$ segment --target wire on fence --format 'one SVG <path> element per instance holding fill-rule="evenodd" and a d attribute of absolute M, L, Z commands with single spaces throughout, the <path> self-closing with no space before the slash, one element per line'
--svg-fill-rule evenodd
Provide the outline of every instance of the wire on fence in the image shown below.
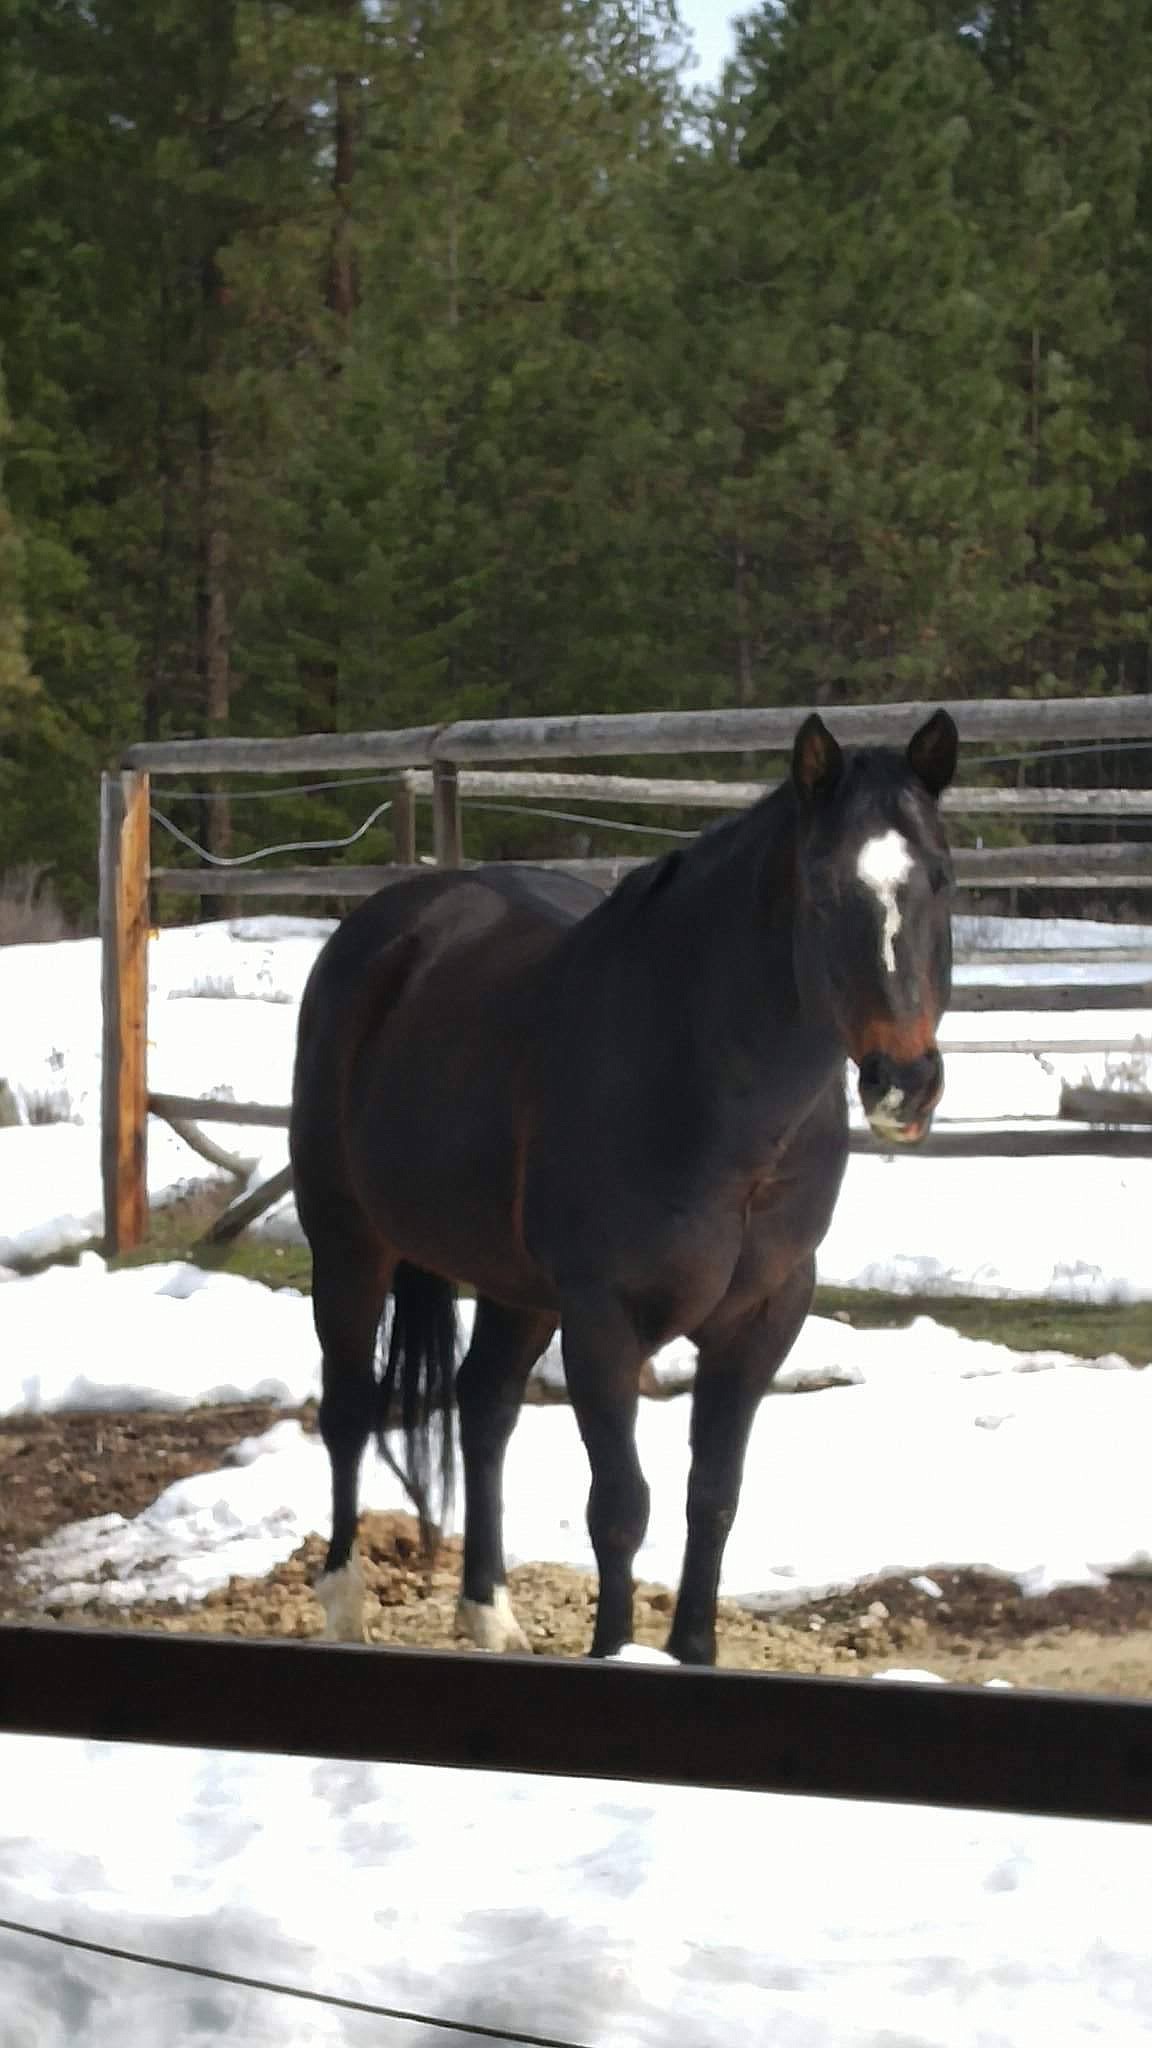
<path fill-rule="evenodd" d="M 270 788 L 215 790 L 171 790 L 166 793 L 166 801 L 218 801 L 222 793 L 227 795 L 229 801 L 259 801 L 369 786 L 378 786 L 386 777 L 386 771 L 378 770 L 371 774 L 333 778 L 307 784 L 287 785 Z"/>
<path fill-rule="evenodd" d="M 308 842 L 289 842 L 268 846 L 237 856 L 222 856 L 211 853 L 156 807 L 151 807 L 150 816 L 175 839 L 215 868 L 246 866 L 272 855 L 347 848 L 363 838 L 377 820 L 392 808 L 390 797 L 376 807 L 356 830 L 346 837 Z M 469 805 L 474 809 L 588 825 L 602 829 L 692 840 L 699 836 L 697 832 L 608 819 L 586 814 L 576 814 L 530 805 L 506 805 L 480 800 Z"/>
<path fill-rule="evenodd" d="M 1127 740 L 1109 739 L 1078 743 L 1055 743 L 1047 747 L 1035 747 L 1009 753 L 978 757 L 978 766 L 983 767 L 1013 764 L 1051 758 L 1092 755 L 1104 752 L 1133 752 L 1152 748 L 1152 739 L 1137 739 Z"/>
<path fill-rule="evenodd" d="M 291 1998 L 328 2007 L 459 2034 L 466 2037 L 516 2044 L 516 2048 L 580 2048 L 580 2044 L 540 2035 L 402 2009 L 187 1962 L 153 1956 L 0 1917 L 1 1930 L 91 1954 L 227 1985 Z"/>
<path fill-rule="evenodd" d="M 362 838 L 377 820 L 391 809 L 392 801 L 390 797 L 376 807 L 359 827 L 347 837 L 310 842 L 291 842 L 265 847 L 242 855 L 225 857 L 211 853 L 156 808 L 151 806 L 150 814 L 152 819 L 167 830 L 174 838 L 214 867 L 241 867 L 275 854 L 344 849 Z"/>
<path fill-rule="evenodd" d="M 509 815 L 518 815 L 593 826 L 605 830 L 650 834 L 685 840 L 694 840 L 700 836 L 699 830 L 683 830 L 563 811 L 552 808 L 522 804 L 503 804 L 483 799 L 470 798 L 465 791 L 469 810 L 480 810 Z"/>

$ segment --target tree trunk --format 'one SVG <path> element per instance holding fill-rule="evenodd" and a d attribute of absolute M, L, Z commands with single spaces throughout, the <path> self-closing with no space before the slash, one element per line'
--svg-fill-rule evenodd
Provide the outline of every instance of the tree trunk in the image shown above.
<path fill-rule="evenodd" d="M 749 613 L 747 553 L 742 542 L 738 542 L 735 549 L 734 568 L 734 591 L 737 629 L 736 650 L 736 704 L 740 709 L 755 705 L 755 678 Z M 756 755 L 748 753 L 740 756 L 740 776 L 749 781 L 757 776 Z"/>
<path fill-rule="evenodd" d="M 227 537 L 221 504 L 218 424 L 207 401 L 201 407 L 199 427 L 196 640 L 203 727 L 206 737 L 221 736 L 229 722 L 231 688 L 229 615 L 226 585 Z M 208 778 L 209 793 L 201 805 L 201 842 L 210 854 L 226 858 L 232 847 L 232 812 L 226 782 Z M 205 917 L 234 915 L 234 906 L 226 900 L 207 898 L 201 904 Z"/>
<path fill-rule="evenodd" d="M 359 285 L 351 216 L 351 190 L 354 172 L 354 148 L 359 87 L 356 73 L 342 70 L 335 78 L 335 103 L 334 164 L 332 187 L 335 202 L 330 240 L 326 301 L 328 308 L 344 322 L 350 318 L 358 303 Z"/>

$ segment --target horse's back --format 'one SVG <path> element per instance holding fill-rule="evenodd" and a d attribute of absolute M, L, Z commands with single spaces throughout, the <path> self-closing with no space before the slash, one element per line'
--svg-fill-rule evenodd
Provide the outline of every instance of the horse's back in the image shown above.
<path fill-rule="evenodd" d="M 309 984 L 345 983 L 395 940 L 419 936 L 426 946 L 463 942 L 488 933 L 498 923 L 532 924 L 557 930 L 576 922 L 603 900 L 602 891 L 580 878 L 556 871 L 512 864 L 483 866 L 466 870 L 435 870 L 386 886 L 364 901 L 341 922 L 320 953 Z"/>

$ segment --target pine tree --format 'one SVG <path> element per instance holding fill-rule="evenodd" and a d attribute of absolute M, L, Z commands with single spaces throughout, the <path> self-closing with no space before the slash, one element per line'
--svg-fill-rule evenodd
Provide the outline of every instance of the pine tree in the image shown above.
<path fill-rule="evenodd" d="M 982 13 L 980 49 L 992 91 L 972 193 L 1010 305 L 1011 374 L 1025 414 L 1031 485 L 1032 582 L 1042 614 L 1017 673 L 1027 688 L 1077 690 L 1147 679 L 1150 605 L 1148 485 L 1152 464 L 1147 407 L 1141 415 L 1148 241 L 1148 155 L 1152 134 L 1152 9 L 1146 0 L 1099 0 L 1089 9 L 1072 0 L 998 0 Z"/>
<path fill-rule="evenodd" d="M 782 694 L 924 694 L 976 687 L 985 664 L 1028 635 L 1036 606 L 1020 575 L 1030 549 L 1025 519 L 1026 453 L 1000 366 L 1002 307 L 960 186 L 982 113 L 983 84 L 975 55 L 927 0 L 795 0 L 754 18 L 745 33 L 734 128 L 733 225 L 722 254 L 728 275 L 719 310 L 730 321 L 728 459 L 714 486 L 717 530 L 730 565 L 733 633 L 744 668 L 739 694 L 749 694 L 748 666 L 774 674 Z"/>
<path fill-rule="evenodd" d="M 323 250 L 331 228 L 317 203 L 328 182 L 318 143 L 317 85 L 338 29 L 327 6 L 273 14 L 247 0 L 220 0 L 191 14 L 167 0 L 63 0 L 50 13 L 29 0 L 12 0 L 15 90 L 4 113 L 6 160 L 21 165 L 19 186 L 0 193 L 15 288 L 2 307 L 13 413 L 12 496 L 28 549 L 29 648 L 47 689 L 51 715 L 17 771 L 26 819 L 63 839 L 73 871 L 88 865 L 95 772 L 120 745 L 139 734 L 221 729 L 235 687 L 234 610 L 276 548 L 276 472 L 292 451 L 291 369 L 297 366 L 314 394 L 324 321 Z M 312 269 L 306 295 L 274 245 L 293 219 Z M 76 826 L 62 833 L 52 816 L 61 782 L 78 789 Z M 214 806 L 204 825 L 218 843 L 228 819 Z M 41 780 L 54 786 L 46 807 L 34 801 Z"/>
<path fill-rule="evenodd" d="M 338 411 L 293 481 L 295 536 L 270 602 L 310 661 L 338 642 L 338 719 L 350 725 L 623 701 L 652 689 L 652 639 L 635 624 L 647 601 L 644 461 L 666 429 L 651 367 L 655 187 L 668 159 L 673 91 L 655 7 L 644 35 L 601 0 L 573 12 L 562 0 L 447 0 L 437 8 L 398 9 L 382 24 L 363 102 L 355 206 L 357 302 L 341 367 Z"/>
<path fill-rule="evenodd" d="M 25 645 L 26 622 L 24 605 L 25 561 L 22 541 L 4 497 L 3 474 L 0 469 L 0 733 L 9 724 L 14 714 L 36 687 L 28 662 Z M 3 386 L 0 382 L 0 451 L 9 433 Z"/>

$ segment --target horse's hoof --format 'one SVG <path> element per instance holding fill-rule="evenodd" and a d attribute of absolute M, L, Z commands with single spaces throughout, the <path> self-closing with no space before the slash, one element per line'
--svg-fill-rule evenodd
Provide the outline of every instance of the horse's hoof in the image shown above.
<path fill-rule="evenodd" d="M 325 1640 L 348 1643 L 362 1643 L 367 1640 L 364 1612 L 364 1581 L 359 1559 L 354 1556 L 346 1566 L 334 1572 L 323 1574 L 312 1589 L 325 1612 L 325 1624 L 322 1633 Z"/>
<path fill-rule="evenodd" d="M 506 1585 L 494 1588 L 492 1604 L 485 1604 L 462 1596 L 458 1602 L 456 1614 L 457 1629 L 480 1649 L 497 1652 L 530 1652 L 530 1643 L 516 1619 Z"/>

